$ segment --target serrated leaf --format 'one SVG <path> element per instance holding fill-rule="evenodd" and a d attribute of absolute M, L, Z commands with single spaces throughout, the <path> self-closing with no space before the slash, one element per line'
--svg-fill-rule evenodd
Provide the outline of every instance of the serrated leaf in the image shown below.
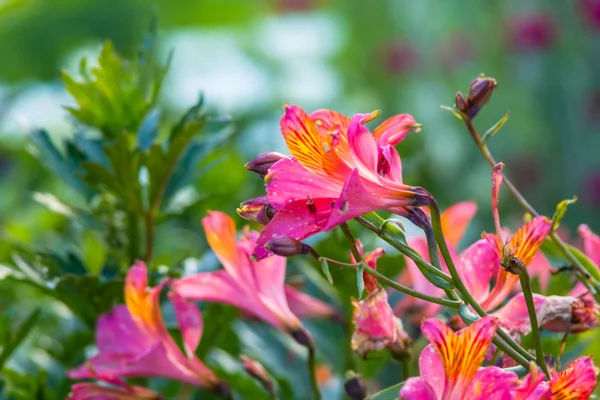
<path fill-rule="evenodd" d="M 333 285 L 333 279 L 330 272 L 328 263 L 326 259 L 322 258 L 320 261 L 321 268 L 323 273 L 326 277 L 330 285 Z"/>
<path fill-rule="evenodd" d="M 575 196 L 571 199 L 567 199 L 562 201 L 557 205 L 556 210 L 553 216 L 552 221 L 552 230 L 556 230 L 559 226 L 562 219 L 566 213 L 567 209 L 569 205 L 576 202 L 577 201 L 577 197 Z"/>
<path fill-rule="evenodd" d="M 399 396 L 399 392 L 404 382 L 402 382 L 395 385 L 389 387 L 366 398 L 366 400 L 397 400 Z"/>
<path fill-rule="evenodd" d="M 508 120 L 510 116 L 510 112 L 507 112 L 500 120 L 489 129 L 484 134 L 481 139 L 485 142 L 487 140 L 497 133 Z"/>

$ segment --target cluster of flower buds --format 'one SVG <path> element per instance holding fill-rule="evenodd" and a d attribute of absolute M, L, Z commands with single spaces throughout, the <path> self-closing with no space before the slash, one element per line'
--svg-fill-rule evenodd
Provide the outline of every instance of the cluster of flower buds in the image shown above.
<path fill-rule="evenodd" d="M 468 97 L 466 99 L 460 91 L 456 93 L 456 108 L 464 114 L 471 120 L 474 119 L 483 106 L 488 102 L 491 97 L 493 91 L 496 87 L 497 83 L 495 79 L 480 75 L 480 76 L 471 81 Z"/>

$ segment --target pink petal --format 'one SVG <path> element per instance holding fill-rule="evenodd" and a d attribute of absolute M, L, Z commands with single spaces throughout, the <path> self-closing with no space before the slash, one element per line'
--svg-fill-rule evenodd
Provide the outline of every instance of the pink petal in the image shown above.
<path fill-rule="evenodd" d="M 145 333 L 134 321 L 128 309 L 125 305 L 115 306 L 110 312 L 99 317 L 96 329 L 96 344 L 99 352 L 103 353 L 107 352 L 121 354 L 138 354 L 143 352 L 154 344 L 155 339 Z"/>
<path fill-rule="evenodd" d="M 490 366 L 477 371 L 469 387 L 466 391 L 464 398 L 476 400 L 512 400 L 518 385 L 518 376 L 513 372 L 505 371 L 499 367 Z"/>
<path fill-rule="evenodd" d="M 443 364 L 438 352 L 434 346 L 430 344 L 424 348 L 419 357 L 419 369 L 422 379 L 427 382 L 434 392 L 437 399 L 442 399 L 445 389 L 446 375 Z"/>
<path fill-rule="evenodd" d="M 367 177 L 373 174 L 377 170 L 378 152 L 377 142 L 373 136 L 365 126 L 361 124 L 363 116 L 359 114 L 354 116 L 348 129 L 348 139 L 351 152 L 353 154 L 356 165 L 366 178 Z"/>
<path fill-rule="evenodd" d="M 477 205 L 473 202 L 466 201 L 455 204 L 444 211 L 441 216 L 442 230 L 448 244 L 453 247 L 457 246 L 462 238 L 470 222 L 474 216 L 477 210 Z"/>
<path fill-rule="evenodd" d="M 458 272 L 469 291 L 478 302 L 482 302 L 488 295 L 490 290 L 490 284 L 492 277 L 494 277 L 500 267 L 500 257 L 496 246 L 486 239 L 480 239 L 468 248 L 461 254 L 459 263 L 457 264 Z"/>
<path fill-rule="evenodd" d="M 310 210 L 307 200 L 299 200 L 286 204 L 283 208 L 279 209 L 271 221 L 266 226 L 257 240 L 253 256 L 259 260 L 273 254 L 263 247 L 270 241 L 278 237 L 291 237 L 297 240 L 301 240 L 321 231 L 322 231 L 331 213 L 331 204 L 337 199 L 331 198 L 316 198 L 311 200 L 314 206 L 314 213 Z"/>
<path fill-rule="evenodd" d="M 200 273 L 176 280 L 172 282 L 172 289 L 182 297 L 193 300 L 213 302 L 229 304 L 241 309 L 277 327 L 280 327 L 279 321 L 275 317 L 270 310 L 261 303 L 257 297 L 242 290 L 226 271 L 222 270 L 220 271 L 205 273 Z"/>
<path fill-rule="evenodd" d="M 538 251 L 535 255 L 528 268 L 531 277 L 537 277 L 539 281 L 541 289 L 544 291 L 547 289 L 549 280 L 551 275 L 552 266 L 548 260 L 545 256 L 542 251 Z"/>
<path fill-rule="evenodd" d="M 289 285 L 285 285 L 285 291 L 288 303 L 291 310 L 295 315 L 301 318 L 318 318 L 327 319 L 337 315 L 336 309 L 330 305 L 316 298 L 298 290 Z"/>
<path fill-rule="evenodd" d="M 264 301 L 272 302 L 275 308 L 277 308 L 281 314 L 292 314 L 289 308 L 286 297 L 284 287 L 287 260 L 283 257 L 274 255 L 265 259 L 251 263 L 253 273 L 257 284 L 258 292 Z"/>
<path fill-rule="evenodd" d="M 437 396 L 436 395 L 431 387 L 425 380 L 421 378 L 417 378 L 413 377 L 408 379 L 404 384 L 401 389 L 399 394 L 401 400 L 437 400 L 442 398 Z"/>
<path fill-rule="evenodd" d="M 278 209 L 295 200 L 307 200 L 309 197 L 313 199 L 320 198 L 338 198 L 342 188 L 343 182 L 326 176 L 318 175 L 306 169 L 295 158 L 283 158 L 271 167 L 265 179 L 268 199 L 270 203 Z"/>
<path fill-rule="evenodd" d="M 402 166 L 399 154 L 395 148 L 391 146 L 380 146 L 379 151 L 378 172 L 384 177 L 398 183 L 402 183 Z"/>
<path fill-rule="evenodd" d="M 591 357 L 580 357 L 571 363 L 565 370 L 558 373 L 554 373 L 551 380 L 551 388 L 553 398 L 570 399 L 588 399 L 597 383 L 598 368 L 595 367 Z"/>
<path fill-rule="evenodd" d="M 188 357 L 192 358 L 195 354 L 195 351 L 200 342 L 203 329 L 203 321 L 202 316 L 196 305 L 186 300 L 175 292 L 170 292 L 169 297 L 173 305 L 176 317 L 183 339 L 184 348 Z"/>
<path fill-rule="evenodd" d="M 386 346 L 395 342 L 397 338 L 396 321 L 395 323 L 393 312 L 388 302 L 388 297 L 385 289 L 381 289 L 368 295 L 364 300 L 358 301 L 353 301 L 354 310 L 353 321 L 355 328 L 351 341 L 351 347 L 363 358 L 368 352 L 380 350 Z"/>
<path fill-rule="evenodd" d="M 415 121 L 414 117 L 408 114 L 401 114 L 388 118 L 383 122 L 374 130 L 373 135 L 374 137 L 379 143 L 394 146 L 403 140 L 407 134 L 409 132 L 414 129 Z"/>
<path fill-rule="evenodd" d="M 579 234 L 583 238 L 584 242 L 584 249 L 587 256 L 600 268 L 600 237 L 592 232 L 590 228 L 586 225 L 580 225 L 578 229 Z"/>
<path fill-rule="evenodd" d="M 551 400 L 551 391 L 550 384 L 545 378 L 541 372 L 537 370 L 537 367 L 531 367 L 531 373 L 527 375 L 515 394 L 515 400 Z"/>
<path fill-rule="evenodd" d="M 329 134 L 335 131 L 346 133 L 350 124 L 350 118 L 332 110 L 322 109 L 312 112 L 310 115 L 311 120 L 315 123 L 320 136 L 323 141 L 326 139 Z"/>

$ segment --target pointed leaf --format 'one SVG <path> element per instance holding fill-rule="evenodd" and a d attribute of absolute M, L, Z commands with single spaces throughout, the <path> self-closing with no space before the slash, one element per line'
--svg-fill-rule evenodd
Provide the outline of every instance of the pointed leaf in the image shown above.
<path fill-rule="evenodd" d="M 358 299 L 360 299 L 361 298 L 364 291 L 364 286 L 365 288 L 364 281 L 363 273 L 364 271 L 364 266 L 360 266 L 362 267 L 357 268 L 356 273 L 357 287 L 358 295 Z"/>
<path fill-rule="evenodd" d="M 333 279 L 330 272 L 328 263 L 326 259 L 322 258 L 321 258 L 320 262 L 323 273 L 326 277 L 331 286 L 332 284 L 333 286 Z"/>
<path fill-rule="evenodd" d="M 498 122 L 489 129 L 484 134 L 482 137 L 482 141 L 486 141 L 487 140 L 497 133 L 508 120 L 510 116 L 510 112 L 507 112 Z"/>
<path fill-rule="evenodd" d="M 576 202 L 577 201 L 577 197 L 575 196 L 571 199 L 567 199 L 562 201 L 557 205 L 556 210 L 552 219 L 552 231 L 556 230 L 559 226 L 561 221 L 565 214 L 569 205 Z"/>

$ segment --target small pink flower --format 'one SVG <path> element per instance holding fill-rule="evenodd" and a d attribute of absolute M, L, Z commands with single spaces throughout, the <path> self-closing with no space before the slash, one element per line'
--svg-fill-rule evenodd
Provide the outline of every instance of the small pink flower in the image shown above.
<path fill-rule="evenodd" d="M 67 375 L 72 379 L 96 379 L 112 382 L 121 377 L 163 377 L 181 381 L 201 387 L 216 388 L 221 385 L 217 377 L 195 355 L 195 350 L 199 343 L 203 328 L 202 317 L 196 306 L 188 302 L 173 292 L 170 297 L 183 338 L 186 355 L 182 352 L 169 334 L 162 318 L 159 302 L 160 292 L 166 282 L 147 291 L 147 275 L 145 263 L 137 262 L 128 272 L 125 285 L 125 295 L 126 305 L 118 306 L 108 313 L 100 316 L 96 329 L 96 342 L 98 354 L 79 367 L 69 371 Z"/>
<path fill-rule="evenodd" d="M 429 197 L 419 189 L 403 184 L 400 158 L 394 146 L 402 140 L 410 130 L 418 128 L 413 117 L 406 114 L 394 116 L 383 122 L 372 134 L 363 124 L 375 118 L 378 113 L 358 114 L 351 119 L 332 111 L 322 110 L 309 115 L 297 106 L 286 106 L 284 115 L 281 120 L 281 130 L 292 156 L 281 159 L 270 168 L 265 179 L 268 201 L 276 212 L 257 240 L 254 254 L 258 260 L 271 254 L 264 246 L 273 239 L 283 236 L 301 240 L 318 232 L 330 230 L 342 223 L 361 215 L 379 209 L 395 211 L 398 207 L 427 204 Z"/>
<path fill-rule="evenodd" d="M 221 212 L 211 211 L 202 221 L 209 244 L 225 269 L 214 272 L 205 272 L 174 280 L 170 287 L 177 293 L 185 298 L 196 300 L 230 304 L 243 310 L 251 315 L 261 319 L 279 329 L 292 333 L 303 328 L 298 316 L 307 316 L 333 317 L 336 313 L 334 308 L 315 298 L 299 292 L 291 286 L 285 284 L 286 258 L 278 256 L 272 256 L 259 261 L 253 261 L 251 256 L 259 233 L 246 229 L 240 240 L 236 240 L 236 227 L 232 218 Z M 297 315 L 291 310 L 297 311 Z"/>
<path fill-rule="evenodd" d="M 584 400 L 589 398 L 597 383 L 598 368 L 595 367 L 591 357 L 580 357 L 574 361 L 564 370 L 560 372 L 551 371 L 551 381 L 545 381 L 544 377 L 534 367 L 521 385 L 516 394 L 515 400 Z"/>
<path fill-rule="evenodd" d="M 67 400 L 167 400 L 161 394 L 145 388 L 137 386 L 131 386 L 121 382 L 112 382 L 111 386 L 87 382 L 85 383 L 78 383 L 73 385 Z"/>
<path fill-rule="evenodd" d="M 442 229 L 453 258 L 457 263 L 456 249 L 466 230 L 468 225 L 477 211 L 477 205 L 472 202 L 460 202 L 450 207 L 442 213 L 441 217 Z M 395 306 L 394 310 L 397 315 L 407 318 L 414 323 L 420 323 L 424 317 L 431 317 L 437 314 L 441 308 L 441 305 L 432 303 L 410 296 L 406 296 Z M 406 268 L 400 276 L 398 280 L 402 283 L 406 283 L 419 292 L 433 296 L 442 297 L 444 294 L 443 290 L 430 283 L 423 275 L 414 262 L 409 258 L 405 256 Z M 429 262 L 428 248 L 426 240 L 423 236 L 409 240 L 408 244 L 422 256 L 425 260 Z"/>
<path fill-rule="evenodd" d="M 435 319 L 426 320 L 422 325 L 422 333 L 431 343 L 422 352 L 419 358 L 419 369 L 422 376 L 408 379 L 400 391 L 400 398 L 404 400 L 449 400 L 470 399 L 474 400 L 497 399 L 511 399 L 518 387 L 518 376 L 513 372 L 509 372 L 497 367 L 491 366 L 480 368 L 496 331 L 498 323 L 495 318 L 488 316 L 475 322 L 468 327 L 457 333 L 440 321 Z"/>
<path fill-rule="evenodd" d="M 600 0 L 579 0 L 580 11 L 583 17 L 587 22 L 590 27 L 597 30 L 600 29 Z"/>
<path fill-rule="evenodd" d="M 544 50 L 550 47 L 555 43 L 558 29 L 556 21 L 551 15 L 541 12 L 532 13 L 513 16 L 508 24 L 509 44 L 513 51 L 518 52 L 527 52 Z"/>

